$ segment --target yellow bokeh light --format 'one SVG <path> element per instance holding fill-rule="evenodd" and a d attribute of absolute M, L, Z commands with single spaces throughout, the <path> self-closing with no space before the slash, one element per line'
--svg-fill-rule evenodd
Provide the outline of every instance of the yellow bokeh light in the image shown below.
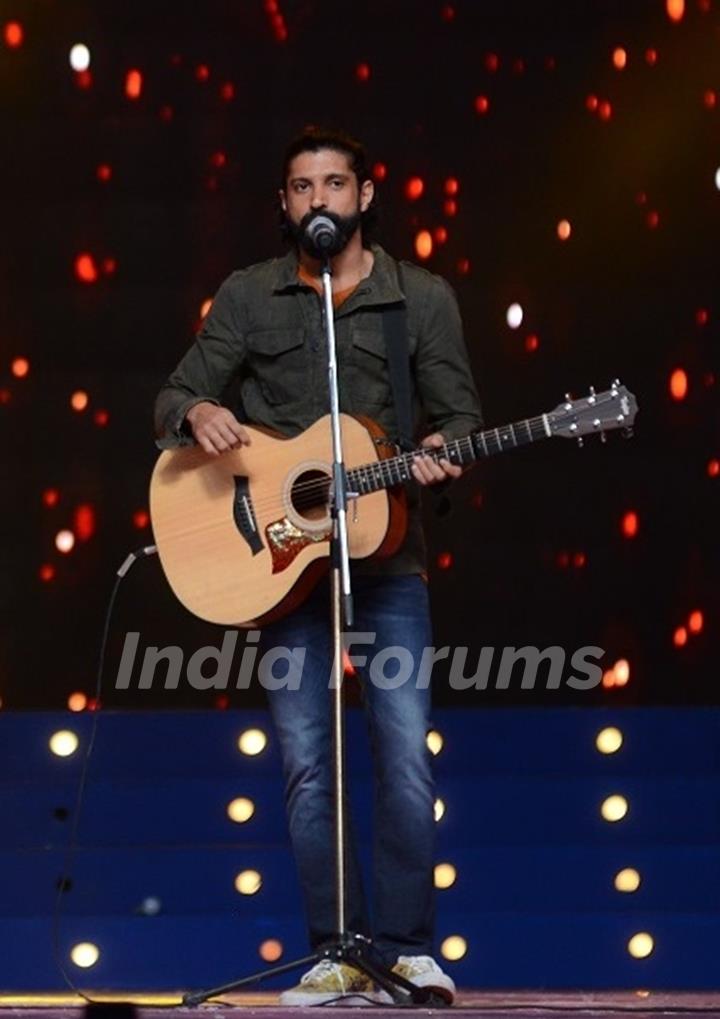
<path fill-rule="evenodd" d="M 70 401 L 72 409 L 78 412 L 84 411 L 87 407 L 90 400 L 86 391 L 79 390 L 72 393 Z"/>
<path fill-rule="evenodd" d="M 625 659 L 620 659 L 615 664 L 613 668 L 615 675 L 617 685 L 626 685 L 630 677 L 630 667 L 629 662 Z"/>
<path fill-rule="evenodd" d="M 624 893 L 631 893 L 637 891 L 641 883 L 641 877 L 638 871 L 633 868 L 624 868 L 615 875 L 614 882 L 614 886 L 616 890 Z"/>
<path fill-rule="evenodd" d="M 265 748 L 267 744 L 267 736 L 261 729 L 248 729 L 243 732 L 238 739 L 238 748 L 244 755 L 253 756 L 260 754 Z"/>
<path fill-rule="evenodd" d="M 227 809 L 228 816 L 233 822 L 240 823 L 245 823 L 255 814 L 255 805 L 251 799 L 243 797 L 238 797 L 229 803 Z"/>
<path fill-rule="evenodd" d="M 427 747 L 434 756 L 437 756 L 443 748 L 444 742 L 442 735 L 437 730 L 432 730 L 427 733 L 426 740 Z"/>
<path fill-rule="evenodd" d="M 630 955 L 634 958 L 641 959 L 646 958 L 654 951 L 654 939 L 648 932 L 637 932 L 628 942 L 627 949 Z"/>
<path fill-rule="evenodd" d="M 50 737 L 49 746 L 52 753 L 60 757 L 66 757 L 70 756 L 77 750 L 79 743 L 77 735 L 73 732 L 69 730 L 61 730 L 56 732 Z"/>
<path fill-rule="evenodd" d="M 437 889 L 446 889 L 450 887 L 455 883 L 457 876 L 456 868 L 451 863 L 440 863 L 435 866 L 434 871 L 434 884 Z"/>
<path fill-rule="evenodd" d="M 418 257 L 425 260 L 431 256 L 433 249 L 433 239 L 431 233 L 427 230 L 420 230 L 415 237 L 415 251 Z"/>
<path fill-rule="evenodd" d="M 72 947 L 70 954 L 70 958 L 75 965 L 81 968 L 89 968 L 96 964 L 100 956 L 100 952 L 97 946 L 91 943 L 79 943 Z"/>
<path fill-rule="evenodd" d="M 625 69 L 627 62 L 627 53 L 625 49 L 621 47 L 617 47 L 613 52 L 613 56 L 612 57 L 614 66 L 618 69 Z"/>
<path fill-rule="evenodd" d="M 263 960 L 271 963 L 276 962 L 282 957 L 284 950 L 283 943 L 276 939 L 267 939 L 259 945 L 258 953 Z"/>
<path fill-rule="evenodd" d="M 607 727 L 598 732 L 595 742 L 596 747 L 599 752 L 606 755 L 615 753 L 623 746 L 623 734 L 617 727 Z"/>
<path fill-rule="evenodd" d="M 685 11 L 685 0 L 666 0 L 666 11 L 671 21 L 679 22 L 683 18 Z"/>
<path fill-rule="evenodd" d="M 444 801 L 440 798 L 436 798 L 434 805 L 434 817 L 436 822 L 438 822 L 443 818 L 446 809 Z"/>
<path fill-rule="evenodd" d="M 252 895 L 257 893 L 262 886 L 262 878 L 260 873 L 255 870 L 249 869 L 238 874 L 235 880 L 235 888 L 238 893 L 245 895 Z"/>
<path fill-rule="evenodd" d="M 604 819 L 609 822 L 616 822 L 621 820 L 627 815 L 629 808 L 628 802 L 624 796 L 615 794 L 608 797 L 604 800 L 601 806 L 601 814 Z"/>
<path fill-rule="evenodd" d="M 450 961 L 456 961 L 462 958 L 466 955 L 468 948 L 467 942 L 462 936 L 456 935 L 451 935 L 443 940 L 441 947 L 441 953 L 444 958 Z"/>

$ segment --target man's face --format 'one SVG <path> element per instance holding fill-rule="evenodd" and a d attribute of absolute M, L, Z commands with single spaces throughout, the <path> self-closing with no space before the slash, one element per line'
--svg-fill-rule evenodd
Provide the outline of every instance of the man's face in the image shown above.
<path fill-rule="evenodd" d="M 338 248 L 329 254 L 338 254 L 347 244 L 359 227 L 361 213 L 367 209 L 373 197 L 373 183 L 366 180 L 360 190 L 347 154 L 329 149 L 322 149 L 317 152 L 304 152 L 295 157 L 289 166 L 285 189 L 280 191 L 281 205 L 287 216 L 290 231 L 296 242 L 300 244 L 314 257 L 321 255 L 304 240 L 305 228 L 315 215 L 323 212 L 336 222 L 340 231 L 340 240 Z"/>

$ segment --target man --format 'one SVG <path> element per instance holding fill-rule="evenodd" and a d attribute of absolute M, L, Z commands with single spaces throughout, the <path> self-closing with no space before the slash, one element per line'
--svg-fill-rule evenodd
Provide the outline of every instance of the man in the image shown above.
<path fill-rule="evenodd" d="M 283 228 L 293 247 L 287 255 L 232 274 L 221 286 L 196 341 L 160 393 L 155 413 L 160 433 L 190 433 L 211 457 L 251 441 L 239 418 L 295 436 L 329 411 L 319 254 L 305 230 L 319 213 L 331 217 L 340 236 L 331 258 L 341 410 L 374 418 L 393 438 L 403 430 L 395 410 L 386 349 L 387 310 L 405 306 L 415 430 L 424 429 L 423 446 L 436 448 L 481 426 L 479 403 L 469 368 L 456 301 L 445 281 L 409 263 L 398 263 L 366 236 L 374 205 L 374 187 L 361 145 L 342 133 L 309 128 L 286 151 L 279 197 Z M 348 929 L 371 937 L 386 964 L 418 985 L 434 989 L 451 1003 L 455 985 L 433 959 L 434 792 L 426 740 L 430 708 L 429 676 L 418 674 L 423 649 L 431 645 L 418 486 L 408 490 L 409 524 L 405 540 L 393 557 L 353 563 L 355 630 L 376 635 L 374 647 L 363 647 L 363 654 L 399 644 L 410 651 L 416 672 L 395 690 L 364 680 L 363 689 L 373 748 L 375 784 L 374 889 L 372 922 L 367 914 L 353 843 L 348 849 Z M 300 688 L 267 691 L 282 753 L 289 826 L 307 911 L 310 941 L 314 948 L 333 938 L 335 930 L 331 721 L 328 686 L 331 652 L 328 585 L 322 583 L 295 613 L 264 629 L 265 645 L 307 649 Z M 280 998 L 283 1004 L 319 1004 L 349 993 L 373 1000 L 387 1000 L 355 966 L 323 960 Z M 461 467 L 418 454 L 411 470 L 420 487 L 458 477 Z M 241 379 L 240 404 L 234 408 L 221 402 L 230 381 Z"/>

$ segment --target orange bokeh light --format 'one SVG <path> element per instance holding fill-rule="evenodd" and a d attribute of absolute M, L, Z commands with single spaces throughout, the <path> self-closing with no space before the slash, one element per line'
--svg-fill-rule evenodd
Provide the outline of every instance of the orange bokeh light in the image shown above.
<path fill-rule="evenodd" d="M 202 304 L 200 310 L 200 315 L 201 319 L 205 318 L 209 312 L 212 306 L 213 300 L 212 298 L 207 298 Z"/>
<path fill-rule="evenodd" d="M 690 632 L 696 634 L 702 631 L 704 623 L 704 619 L 702 611 L 698 610 L 695 610 L 690 613 L 688 621 L 688 628 Z"/>
<path fill-rule="evenodd" d="M 637 536 L 639 525 L 639 521 L 638 514 L 634 511 L 627 511 L 622 518 L 621 529 L 625 538 L 633 538 Z"/>
<path fill-rule="evenodd" d="M 612 58 L 615 68 L 620 69 L 625 69 L 627 62 L 627 53 L 625 49 L 621 47 L 617 47 L 613 52 Z"/>
<path fill-rule="evenodd" d="M 570 237 L 572 230 L 570 222 L 563 218 L 557 225 L 557 235 L 560 240 L 566 240 Z"/>
<path fill-rule="evenodd" d="M 142 73 L 136 69 L 132 69 L 127 72 L 125 80 L 125 94 L 128 99 L 135 100 L 141 96 L 143 84 L 143 80 Z"/>
<path fill-rule="evenodd" d="M 147 527 L 150 521 L 148 510 L 141 509 L 134 512 L 133 517 L 133 525 L 138 529 L 143 529 Z"/>
<path fill-rule="evenodd" d="M 96 528 L 96 518 L 95 511 L 92 505 L 88 504 L 79 504 L 74 511 L 73 524 L 74 531 L 79 541 L 87 541 L 94 535 Z"/>
<path fill-rule="evenodd" d="M 18 357 L 13 360 L 11 366 L 11 373 L 17 378 L 25 378 L 29 374 L 30 368 L 29 360 L 23 357 Z"/>
<path fill-rule="evenodd" d="M 98 271 L 93 256 L 88 253 L 84 253 L 77 256 L 75 260 L 75 274 L 78 280 L 85 283 L 93 283 L 97 281 L 98 277 Z"/>
<path fill-rule="evenodd" d="M 85 410 L 89 403 L 89 399 L 88 394 L 84 391 L 80 390 L 73 393 L 70 400 L 71 408 L 77 412 L 81 412 Z"/>
<path fill-rule="evenodd" d="M 707 468 L 707 473 L 709 477 L 717 477 L 720 473 L 720 460 L 713 458 L 708 461 Z"/>
<path fill-rule="evenodd" d="M 23 42 L 24 36 L 22 25 L 16 21 L 6 22 L 4 29 L 4 40 L 6 45 L 10 48 L 17 48 L 21 46 Z"/>
<path fill-rule="evenodd" d="M 446 243 L 448 237 L 448 233 L 446 228 L 442 226 L 435 228 L 434 234 L 434 238 L 437 244 L 442 244 Z"/>
<path fill-rule="evenodd" d="M 645 52 L 645 59 L 648 65 L 653 67 L 656 63 L 658 58 L 658 52 L 653 48 L 648 48 Z"/>
<path fill-rule="evenodd" d="M 687 644 L 688 636 L 686 628 L 681 626 L 675 629 L 673 636 L 673 642 L 676 647 L 682 647 Z"/>
<path fill-rule="evenodd" d="M 69 696 L 67 704 L 68 704 L 68 709 L 74 712 L 80 712 L 86 709 L 88 702 L 87 696 L 83 693 L 79 691 L 76 691 Z"/>
<path fill-rule="evenodd" d="M 587 96 L 585 105 L 587 109 L 591 112 L 595 112 L 597 110 L 599 101 L 597 96 L 595 94 L 591 94 Z"/>
<path fill-rule="evenodd" d="M 446 179 L 444 186 L 444 190 L 446 195 L 450 196 L 454 196 L 458 194 L 459 190 L 459 183 L 457 179 L 452 177 Z"/>
<path fill-rule="evenodd" d="M 406 182 L 405 189 L 405 194 L 406 198 L 412 201 L 420 198 L 424 191 L 424 183 L 421 177 L 412 177 Z"/>
<path fill-rule="evenodd" d="M 57 489 L 53 488 L 50 488 L 43 491 L 42 496 L 42 502 L 46 507 L 51 508 L 57 505 L 59 501 L 59 493 Z"/>
<path fill-rule="evenodd" d="M 276 962 L 282 957 L 284 949 L 282 943 L 276 939 L 267 939 L 261 943 L 258 950 L 260 957 L 266 962 Z"/>
<path fill-rule="evenodd" d="M 417 256 L 422 259 L 427 259 L 432 255 L 433 249 L 433 241 L 431 233 L 427 230 L 420 230 L 415 237 L 415 251 Z"/>
<path fill-rule="evenodd" d="M 688 391 L 688 378 L 686 373 L 683 369 L 679 368 L 673 371 L 670 378 L 669 386 L 671 395 L 674 400 L 679 401 L 685 399 Z"/>
<path fill-rule="evenodd" d="M 104 409 L 98 409 L 95 413 L 93 418 L 94 422 L 97 426 L 102 427 L 106 426 L 109 420 L 109 412 Z"/>
<path fill-rule="evenodd" d="M 387 165 L 381 162 L 376 162 L 373 167 L 372 172 L 373 177 L 378 181 L 382 182 L 386 179 L 387 175 Z"/>
<path fill-rule="evenodd" d="M 457 202 L 453 199 L 448 199 L 444 204 L 443 209 L 446 216 L 450 218 L 455 216 L 457 213 Z"/>
<path fill-rule="evenodd" d="M 46 583 L 52 581 L 55 576 L 55 567 L 51 564 L 43 564 L 39 570 L 39 576 L 41 580 Z"/>
<path fill-rule="evenodd" d="M 612 118 L 612 107 L 610 101 L 604 100 L 598 104 L 598 115 L 602 120 L 607 121 Z"/>
<path fill-rule="evenodd" d="M 477 114 L 483 115 L 489 112 L 490 102 L 487 96 L 483 95 L 477 95 L 474 101 L 474 107 Z"/>
<path fill-rule="evenodd" d="M 669 18 L 675 22 L 679 22 L 685 14 L 685 0 L 666 0 L 666 11 Z"/>

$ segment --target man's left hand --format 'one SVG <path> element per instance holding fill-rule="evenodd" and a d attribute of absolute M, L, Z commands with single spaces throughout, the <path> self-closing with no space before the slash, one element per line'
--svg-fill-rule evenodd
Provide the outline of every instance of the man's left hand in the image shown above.
<path fill-rule="evenodd" d="M 462 466 L 454 465 L 444 458 L 437 461 L 428 456 L 415 456 L 411 470 L 415 479 L 422 485 L 431 485 L 452 478 L 458 478 L 462 472 Z M 442 433 L 432 433 L 421 442 L 422 447 L 438 449 L 446 443 Z"/>

